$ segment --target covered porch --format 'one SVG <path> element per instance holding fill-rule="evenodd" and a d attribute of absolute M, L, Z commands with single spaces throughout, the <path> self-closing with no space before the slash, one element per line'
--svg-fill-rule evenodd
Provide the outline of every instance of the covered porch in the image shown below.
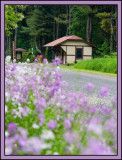
<path fill-rule="evenodd" d="M 62 46 L 53 46 L 55 47 L 51 47 L 52 53 L 52 57 L 53 59 L 57 57 L 57 56 L 62 60 L 62 64 L 66 64 L 67 63 L 66 58 L 66 52 L 63 50 L 64 49 L 60 47 Z"/>

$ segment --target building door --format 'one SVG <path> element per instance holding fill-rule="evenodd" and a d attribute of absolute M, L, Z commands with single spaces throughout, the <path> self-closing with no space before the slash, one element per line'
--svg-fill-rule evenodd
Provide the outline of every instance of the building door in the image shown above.
<path fill-rule="evenodd" d="M 76 60 L 79 59 L 83 59 L 83 49 L 81 48 L 76 48 Z"/>

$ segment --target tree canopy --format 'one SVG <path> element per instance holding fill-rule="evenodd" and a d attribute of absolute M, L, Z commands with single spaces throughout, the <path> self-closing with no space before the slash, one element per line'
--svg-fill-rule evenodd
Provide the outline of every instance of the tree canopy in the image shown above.
<path fill-rule="evenodd" d="M 93 56 L 102 56 L 104 55 L 100 52 L 104 49 L 105 54 L 116 51 L 117 45 L 117 5 L 5 5 L 5 31 L 6 37 L 5 41 L 6 45 L 6 51 L 8 45 L 13 40 L 17 40 L 17 46 L 29 50 L 34 47 L 34 52 L 41 54 L 46 50 L 43 46 L 45 44 L 56 39 L 70 34 L 78 36 L 84 39 L 97 46 L 97 49 L 94 49 Z M 7 39 L 11 34 L 11 38 Z"/>

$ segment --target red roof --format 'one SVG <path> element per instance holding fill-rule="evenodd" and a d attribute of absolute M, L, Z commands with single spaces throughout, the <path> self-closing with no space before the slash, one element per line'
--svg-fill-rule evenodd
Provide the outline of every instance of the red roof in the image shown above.
<path fill-rule="evenodd" d="M 67 41 L 68 40 L 79 40 L 84 42 L 88 44 L 93 47 L 97 47 L 93 45 L 81 38 L 77 36 L 73 35 L 71 36 L 65 36 L 51 42 L 43 46 L 46 47 L 50 47 L 48 46 L 52 47 L 50 46 L 56 46 L 62 43 L 63 42 Z"/>
<path fill-rule="evenodd" d="M 24 49 L 20 48 L 16 48 L 15 51 L 22 52 L 28 52 Z"/>

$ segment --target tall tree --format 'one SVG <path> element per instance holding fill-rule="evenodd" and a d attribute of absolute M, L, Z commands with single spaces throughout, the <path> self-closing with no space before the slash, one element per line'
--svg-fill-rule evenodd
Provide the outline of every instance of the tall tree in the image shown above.
<path fill-rule="evenodd" d="M 21 5 L 5 5 L 5 33 L 7 37 L 8 35 L 9 39 L 9 53 L 11 56 L 11 39 L 12 41 L 11 36 L 12 33 L 13 35 L 13 30 L 17 28 L 18 27 L 17 22 L 22 21 L 22 20 L 24 17 L 25 16 L 21 13 L 19 11 L 18 13 L 16 9 L 17 7 L 19 8 L 23 6 Z"/>
<path fill-rule="evenodd" d="M 66 14 L 66 18 L 67 22 L 66 20 L 67 28 L 67 30 L 66 35 L 70 35 L 71 33 L 71 27 L 70 29 L 71 23 L 71 5 L 67 5 L 66 8 L 67 13 Z"/>
<path fill-rule="evenodd" d="M 41 47 L 39 49 L 38 45 L 40 37 L 40 35 L 42 40 L 43 38 L 45 42 L 44 43 L 47 41 L 48 37 L 48 36 L 50 33 L 50 19 L 52 18 L 50 14 L 49 15 L 45 7 L 34 5 L 34 6 L 33 10 L 30 11 L 26 19 L 27 26 L 25 28 L 23 25 L 23 31 L 21 32 L 29 34 L 30 36 L 34 38 L 35 42 L 35 47 L 37 51 L 41 54 L 42 54 Z M 41 45 L 41 42 L 40 43 Z"/>
<path fill-rule="evenodd" d="M 113 52 L 114 48 L 113 49 L 114 45 L 114 38 L 116 34 L 116 26 L 115 22 L 116 24 L 115 11 L 115 6 L 111 6 L 110 11 L 109 12 L 97 13 L 99 14 L 95 15 L 101 19 L 100 24 L 101 24 L 101 28 L 107 33 L 110 35 L 110 52 Z"/>

